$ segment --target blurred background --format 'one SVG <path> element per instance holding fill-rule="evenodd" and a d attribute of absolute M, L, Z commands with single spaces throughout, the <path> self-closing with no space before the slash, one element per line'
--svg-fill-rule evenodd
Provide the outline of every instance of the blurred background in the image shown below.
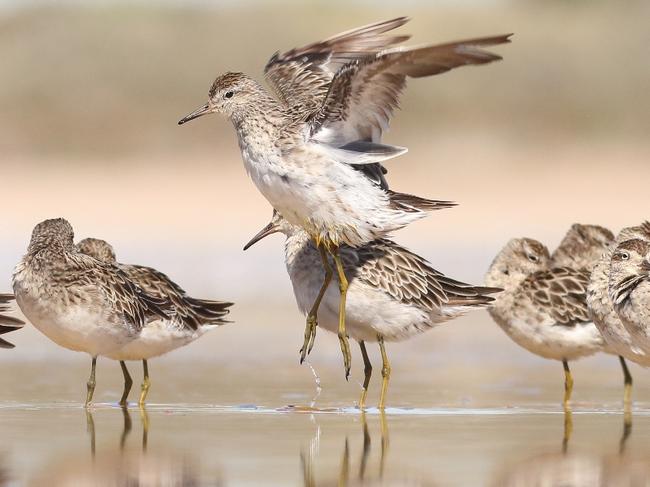
<path fill-rule="evenodd" d="M 552 251 L 572 222 L 597 223 L 615 230 L 647 219 L 650 200 L 650 66 L 648 62 L 650 3 L 643 1 L 494 0 L 377 2 L 149 1 L 54 1 L 0 0 L 0 164 L 4 205 L 0 254 L 0 292 L 11 290 L 11 271 L 26 249 L 33 226 L 43 219 L 62 216 L 71 222 L 79 239 L 92 235 L 112 242 L 122 262 L 150 265 L 165 272 L 195 296 L 235 301 L 231 324 L 153 363 L 151 401 L 282 405 L 308 402 L 315 388 L 311 370 L 297 364 L 304 323 L 296 308 L 284 264 L 282 236 L 273 236 L 244 253 L 241 246 L 269 220 L 272 211 L 244 171 L 233 127 L 219 116 L 206 117 L 179 128 L 176 121 L 205 101 L 211 81 L 224 71 L 243 71 L 262 81 L 264 65 L 274 51 L 290 49 L 363 24 L 406 14 L 413 19 L 399 31 L 412 34 L 411 45 L 514 32 L 511 44 L 494 48 L 505 60 L 485 66 L 461 68 L 436 77 L 410 81 L 386 141 L 410 148 L 408 154 L 387 164 L 394 189 L 461 203 L 456 209 L 436 213 L 396 234 L 394 239 L 428 259 L 439 270 L 457 279 L 479 284 L 494 255 L 511 236 L 540 238 Z M 486 407 L 559 402 L 562 385 L 561 365 L 534 357 L 513 344 L 483 311 L 444 325 L 409 342 L 389 346 L 394 369 L 390 401 L 394 406 L 453 406 Z M 0 376 L 0 387 L 10 401 L 81 401 L 89 361 L 85 356 L 60 349 L 30 327 L 12 337 L 17 349 L 1 353 L 1 362 L 20 364 L 21 376 Z M 356 402 L 361 371 L 359 356 L 353 355 L 353 380 L 343 382 L 337 338 L 319 332 L 311 361 L 323 380 L 322 405 Z M 619 405 L 621 374 L 614 356 L 585 359 L 574 366 L 576 402 Z M 114 402 L 122 384 L 118 366 L 105 361 L 100 363 L 97 399 Z M 637 401 L 648 401 L 650 392 L 641 369 L 633 365 Z"/>

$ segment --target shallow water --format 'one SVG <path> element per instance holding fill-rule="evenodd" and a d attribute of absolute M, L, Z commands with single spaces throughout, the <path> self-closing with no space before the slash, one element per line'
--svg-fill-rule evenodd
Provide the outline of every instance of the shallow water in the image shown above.
<path fill-rule="evenodd" d="M 463 485 L 525 486 L 534 485 L 592 486 L 597 485 L 647 485 L 650 479 L 650 408 L 638 403 L 632 415 L 625 416 L 617 405 L 576 404 L 572 413 L 565 414 L 556 403 L 531 403 L 521 407 L 391 407 L 383 414 L 373 407 L 363 413 L 353 406 L 336 407 L 348 398 L 316 400 L 314 407 L 305 395 L 296 394 L 294 403 L 269 407 L 278 391 L 259 394 L 260 402 L 235 405 L 199 403 L 150 404 L 143 412 L 132 404 L 128 411 L 103 401 L 86 410 L 77 401 L 35 402 L 4 401 L 0 403 L 0 486 L 144 485 L 275 486 L 379 485 L 394 486 Z M 100 394 L 101 398 L 117 393 L 111 389 Z M 81 389 L 62 384 L 66 392 Z M 56 388 L 56 383 L 41 389 Z"/>

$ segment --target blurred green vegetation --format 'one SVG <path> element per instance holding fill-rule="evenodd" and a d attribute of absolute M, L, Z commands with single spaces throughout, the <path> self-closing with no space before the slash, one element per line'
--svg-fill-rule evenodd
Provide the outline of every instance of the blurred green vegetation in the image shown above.
<path fill-rule="evenodd" d="M 409 4 L 405 8 L 357 6 L 248 5 L 201 9 L 142 5 L 44 7 L 7 10 L 0 12 L 0 58 L 2 62 L 0 89 L 0 150 L 4 155 L 84 157 L 94 155 L 180 154 L 215 149 L 215 137 L 235 137 L 230 130 L 218 130 L 215 119 L 179 129 L 176 120 L 203 102 L 213 77 L 227 70 L 244 71 L 261 80 L 263 67 L 271 53 L 307 43 L 349 28 L 396 15 L 408 14 L 413 20 L 401 30 L 413 34 L 411 44 L 442 42 L 460 38 L 514 32 L 513 44 L 495 48 L 504 58 L 503 63 L 477 68 L 463 68 L 434 79 L 412 81 L 402 102 L 406 112 L 398 116 L 390 136 L 394 140 L 434 136 L 444 132 L 492 134 L 519 139 L 588 137 L 620 139 L 644 142 L 650 130 L 650 65 L 648 61 L 650 2 L 563 2 L 559 1 L 445 5 L 433 7 Z"/>

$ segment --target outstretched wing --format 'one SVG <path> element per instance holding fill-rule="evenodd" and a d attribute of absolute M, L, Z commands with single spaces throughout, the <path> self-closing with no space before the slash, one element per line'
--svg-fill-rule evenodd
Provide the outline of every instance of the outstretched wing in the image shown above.
<path fill-rule="evenodd" d="M 452 306 L 467 305 L 484 305 L 494 300 L 486 295 L 500 290 L 495 288 L 477 287 L 449 278 L 431 267 L 426 260 L 388 239 L 378 239 L 360 248 L 352 249 L 353 253 L 342 251 L 343 258 L 352 277 L 365 282 L 371 286 L 383 291 L 403 303 L 412 304 L 429 311 L 438 310 L 444 305 Z"/>
<path fill-rule="evenodd" d="M 365 140 L 378 141 L 388 126 L 394 110 L 398 105 L 400 94 L 405 86 L 407 77 L 418 78 L 442 73 L 460 66 L 486 64 L 503 58 L 480 48 L 509 42 L 510 34 L 498 36 L 466 40 L 439 45 L 408 49 L 392 48 L 373 55 L 353 60 L 344 66 L 335 74 L 322 104 L 313 114 L 310 120 L 312 136 L 315 140 L 336 146 L 355 140 Z"/>
<path fill-rule="evenodd" d="M 396 36 L 388 36 L 383 34 L 408 22 L 408 18 L 402 17 L 380 22 L 351 30 L 300 48 L 296 48 L 282 54 L 276 52 L 268 62 L 265 68 L 266 78 L 277 94 L 281 101 L 289 107 L 297 107 L 308 114 L 318 108 L 327 94 L 328 87 L 336 72 L 344 65 L 356 59 L 374 54 L 408 39 L 408 35 Z"/>
<path fill-rule="evenodd" d="M 550 316 L 557 325 L 570 326 L 591 321 L 586 297 L 590 274 L 588 270 L 578 270 L 566 267 L 559 267 L 544 271 L 539 271 L 529 276 L 521 285 L 515 300 L 529 298 L 537 311 Z"/>

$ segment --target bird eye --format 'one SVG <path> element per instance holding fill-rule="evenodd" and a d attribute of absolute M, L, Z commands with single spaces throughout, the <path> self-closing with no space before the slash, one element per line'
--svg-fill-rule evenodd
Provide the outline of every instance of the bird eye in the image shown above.
<path fill-rule="evenodd" d="M 630 254 L 626 251 L 621 251 L 620 254 L 621 260 L 625 261 L 629 260 L 630 256 Z"/>
<path fill-rule="evenodd" d="M 234 93 L 233 91 L 229 91 L 225 93 L 224 97 L 227 98 L 233 98 L 231 97 L 235 94 Z"/>
<path fill-rule="evenodd" d="M 529 254 L 528 257 L 529 261 L 534 262 L 532 263 L 537 263 L 539 261 L 539 257 L 537 255 Z"/>

